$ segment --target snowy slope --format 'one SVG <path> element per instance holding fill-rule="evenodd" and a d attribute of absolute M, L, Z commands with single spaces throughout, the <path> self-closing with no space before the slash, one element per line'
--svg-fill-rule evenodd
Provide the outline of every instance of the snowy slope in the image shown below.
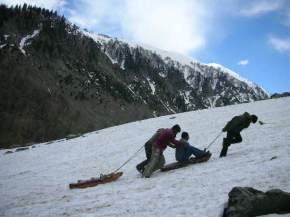
<path fill-rule="evenodd" d="M 227 194 L 235 186 L 250 186 L 264 191 L 274 188 L 279 188 L 290 193 L 290 114 L 290 97 L 252 103 L 184 113 L 136 122 L 109 128 L 87 134 L 83 137 L 65 141 L 61 140 L 48 144 L 40 144 L 26 151 L 9 154 L 4 154 L 5 150 L 0 151 L 0 216 L 46 216 L 116 216 L 120 217 L 164 216 L 216 217 L 221 215 L 224 205 L 228 198 Z M 230 146 L 228 156 L 222 160 L 218 158 L 221 146 L 221 138 L 212 147 L 213 156 L 209 162 L 164 173 L 157 172 L 149 179 L 142 179 L 135 169 L 135 165 L 144 158 L 144 152 L 141 153 L 122 169 L 124 175 L 117 181 L 109 184 L 81 190 L 68 190 L 68 183 L 96 176 L 102 173 L 107 173 L 117 168 L 135 152 L 158 127 L 170 127 L 174 124 L 178 123 L 191 134 L 190 142 L 202 149 L 217 135 L 227 121 L 233 116 L 246 111 L 257 114 L 261 120 L 270 123 L 263 125 L 252 125 L 242 133 L 244 140 L 242 144 L 238 144 Z M 174 151 L 169 148 L 164 151 L 167 162 L 174 161 Z M 278 158 L 270 160 L 274 155 Z"/>

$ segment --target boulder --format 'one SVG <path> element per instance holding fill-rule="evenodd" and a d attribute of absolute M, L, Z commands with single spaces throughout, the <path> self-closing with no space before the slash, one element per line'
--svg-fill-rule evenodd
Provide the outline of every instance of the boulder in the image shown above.
<path fill-rule="evenodd" d="M 21 147 L 19 148 L 18 148 L 14 151 L 17 152 L 27 150 L 30 148 L 28 147 Z"/>
<path fill-rule="evenodd" d="M 260 191 L 253 188 L 247 187 L 234 187 L 229 194 L 228 207 L 224 209 L 223 217 L 251 217 L 275 213 L 279 214 L 290 213 L 290 193 L 288 193 L 278 189 L 275 189 L 265 192 Z"/>

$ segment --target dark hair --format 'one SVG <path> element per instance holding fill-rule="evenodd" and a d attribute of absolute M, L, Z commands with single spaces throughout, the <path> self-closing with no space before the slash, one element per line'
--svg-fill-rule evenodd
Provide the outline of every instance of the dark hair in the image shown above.
<path fill-rule="evenodd" d="M 256 115 L 251 115 L 252 122 L 255 123 L 257 122 L 258 118 Z"/>
<path fill-rule="evenodd" d="M 181 130 L 180 126 L 177 124 L 173 126 L 172 129 L 174 131 L 177 133 L 179 133 Z"/>
<path fill-rule="evenodd" d="M 181 137 L 181 138 L 185 139 L 189 138 L 189 134 L 186 132 L 182 132 Z"/>

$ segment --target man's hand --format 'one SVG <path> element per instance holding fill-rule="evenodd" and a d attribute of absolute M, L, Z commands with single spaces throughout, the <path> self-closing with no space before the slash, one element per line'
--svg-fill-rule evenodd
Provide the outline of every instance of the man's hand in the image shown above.
<path fill-rule="evenodd" d="M 174 144 L 170 143 L 167 145 L 172 148 L 176 148 L 176 146 Z"/>
<path fill-rule="evenodd" d="M 261 121 L 258 121 L 260 125 L 264 125 L 265 123 Z"/>

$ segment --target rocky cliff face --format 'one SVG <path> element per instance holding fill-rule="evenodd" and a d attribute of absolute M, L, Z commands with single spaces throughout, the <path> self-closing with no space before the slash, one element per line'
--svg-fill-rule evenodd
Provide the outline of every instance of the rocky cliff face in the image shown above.
<path fill-rule="evenodd" d="M 165 103 L 166 110 L 179 112 L 183 111 L 241 103 L 269 98 L 269 94 L 259 86 L 241 77 L 236 73 L 218 64 L 204 64 L 186 57 L 180 55 L 151 48 L 142 47 L 138 45 L 134 45 L 106 36 L 84 32 L 84 34 L 92 38 L 97 42 L 101 44 L 101 49 L 116 66 L 123 70 L 130 70 L 134 72 L 139 71 L 142 76 L 137 79 L 142 80 L 145 85 L 151 89 L 151 97 L 164 100 L 159 100 L 160 104 Z M 166 89 L 171 89 L 173 95 L 164 99 L 164 93 L 158 84 L 158 77 L 172 85 Z M 147 73 L 149 70 L 154 72 L 155 77 Z M 141 94 L 140 97 L 146 97 Z M 169 100 L 174 98 L 176 100 Z"/>
<path fill-rule="evenodd" d="M 147 48 L 130 44 L 102 35 L 97 35 L 82 31 L 77 27 L 67 22 L 64 17 L 59 17 L 55 12 L 28 6 L 9 8 L 1 4 L 0 9 L 0 120 L 0 147 L 9 147 L 33 141 L 38 142 L 64 137 L 68 134 L 85 132 L 131 121 L 178 112 L 259 100 L 268 98 L 268 94 L 258 86 L 239 77 L 221 66 L 204 64 L 193 61 L 178 60 Z"/>

